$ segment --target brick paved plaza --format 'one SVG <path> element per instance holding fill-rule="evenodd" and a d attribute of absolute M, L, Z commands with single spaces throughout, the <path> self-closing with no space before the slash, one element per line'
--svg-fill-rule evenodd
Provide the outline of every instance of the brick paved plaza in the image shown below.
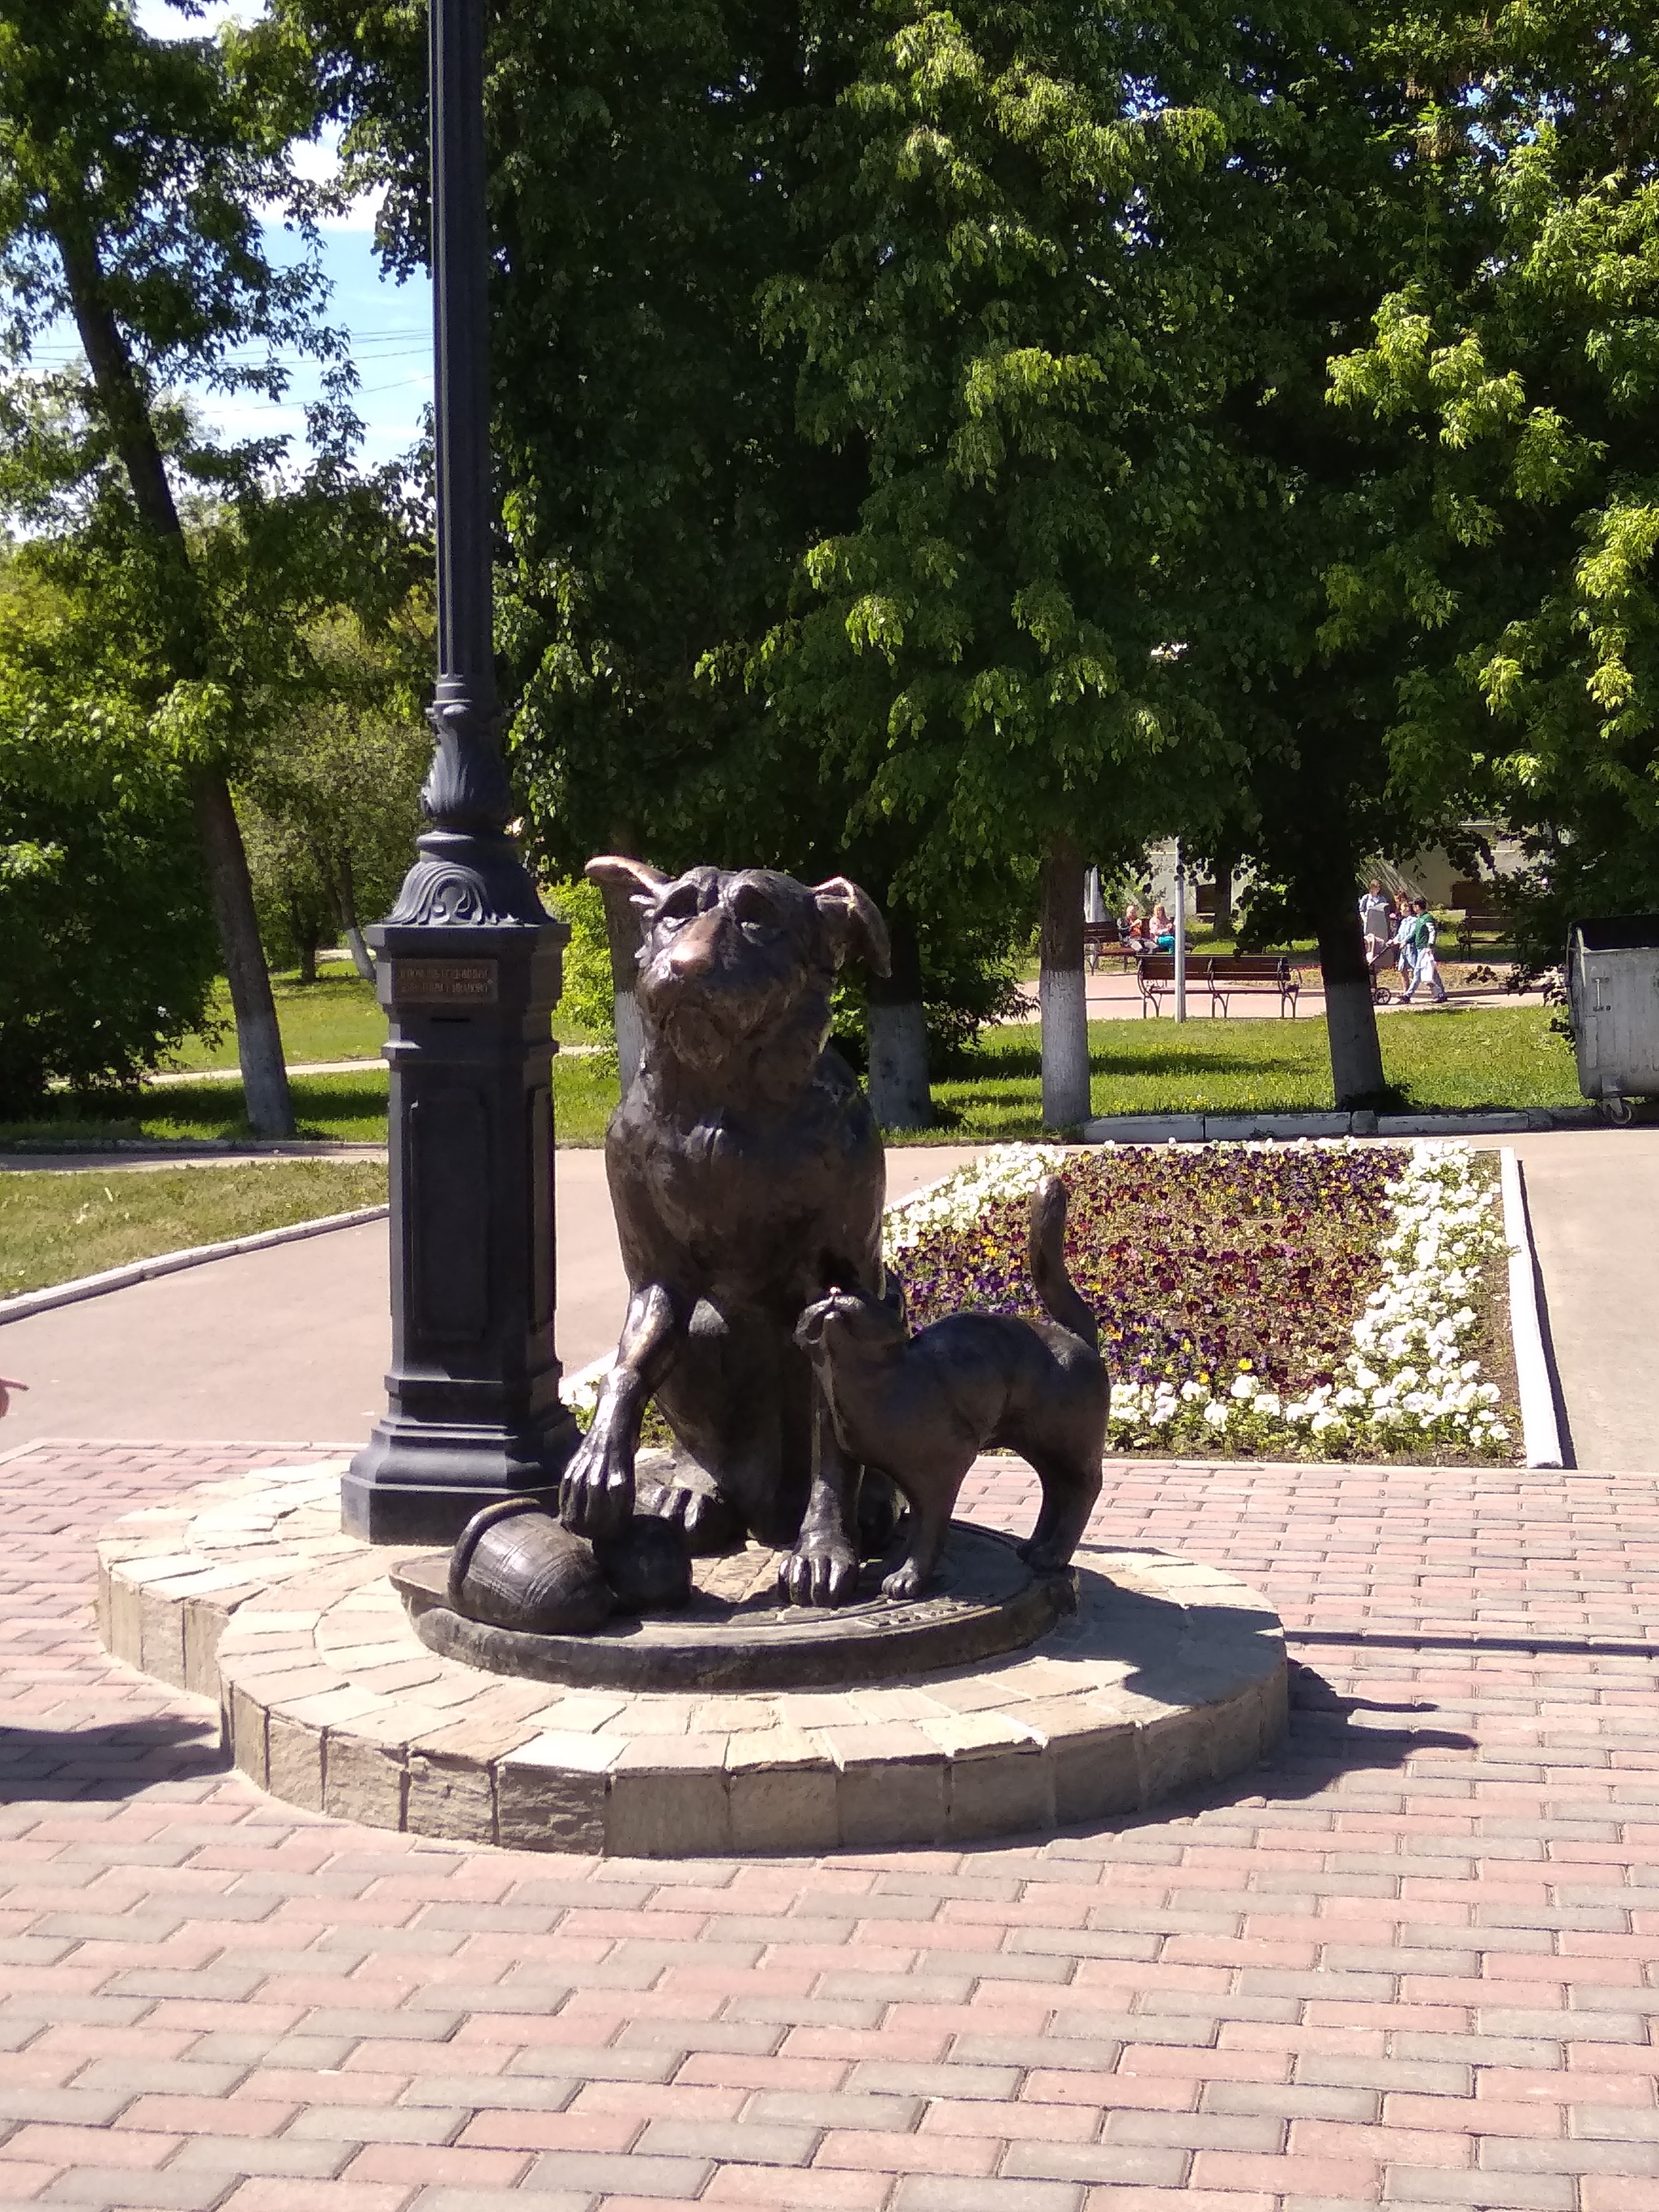
<path fill-rule="evenodd" d="M 295 1460 L 297 1450 L 33 1443 L 0 1455 L 0 2203 L 314 2212 L 588 2212 L 690 2204 L 938 2212 L 1308 2212 L 1374 2203 L 1553 2212 L 1650 2212 L 1659 2204 L 1659 2053 L 1650 2036 L 1659 1943 L 1658 1504 L 1647 1478 L 1493 1471 L 1133 1465 L 1109 1469 L 1097 1528 L 1208 1560 L 1263 1589 L 1283 1614 L 1297 1666 L 1291 1737 L 1269 1767 L 1158 1816 L 968 1850 L 664 1864 L 466 1849 L 339 1823 L 267 1800 L 221 1763 L 213 1711 L 107 1660 L 91 1628 L 92 1534 L 121 1513 L 216 1474 Z M 1011 1522 L 1030 1514 L 1023 1475 L 1005 1473 L 988 1494 Z"/>

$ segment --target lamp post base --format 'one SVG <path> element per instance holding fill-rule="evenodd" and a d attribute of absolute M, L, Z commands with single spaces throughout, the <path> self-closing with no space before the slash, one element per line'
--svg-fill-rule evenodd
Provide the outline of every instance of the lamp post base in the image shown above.
<path fill-rule="evenodd" d="M 378 1425 L 341 1483 L 341 1516 L 343 1532 L 371 1543 L 448 1544 L 476 1511 L 501 1498 L 554 1486 L 580 1438 L 569 1410 L 556 1403 L 550 1419 L 537 1429 L 507 1436 L 494 1426 L 411 1420 L 390 1414 Z"/>
<path fill-rule="evenodd" d="M 565 926 L 544 915 L 538 921 L 390 921 L 366 933 L 378 956 L 378 994 L 390 1019 L 390 1170 L 392 1359 L 386 1378 L 389 1407 L 342 1482 L 342 1522 L 346 1533 L 375 1543 L 446 1543 L 486 1504 L 555 1485 L 580 1440 L 574 1419 L 561 1401 L 553 1326 L 555 1281 L 550 1012 L 560 994 Z M 421 876 L 421 863 L 410 879 L 418 892 L 433 887 Z"/>

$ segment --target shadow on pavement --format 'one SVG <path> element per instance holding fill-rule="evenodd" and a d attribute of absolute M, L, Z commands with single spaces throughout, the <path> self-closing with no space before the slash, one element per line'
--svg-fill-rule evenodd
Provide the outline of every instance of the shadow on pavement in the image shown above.
<path fill-rule="evenodd" d="M 229 1771 L 229 1762 L 221 1747 L 217 1717 L 161 1715 L 80 1729 L 29 1729 L 0 1725 L 0 1804 L 29 1801 L 120 1801 L 161 1784 L 201 1780 Z"/>

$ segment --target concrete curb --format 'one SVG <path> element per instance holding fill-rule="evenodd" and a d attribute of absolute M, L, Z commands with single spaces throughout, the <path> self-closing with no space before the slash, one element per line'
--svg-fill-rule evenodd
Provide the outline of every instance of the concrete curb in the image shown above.
<path fill-rule="evenodd" d="M 1454 1137 L 1534 1132 L 1595 1125 L 1600 1118 L 1594 1108 L 1503 1109 L 1462 1114 L 1378 1115 L 1369 1111 L 1103 1116 L 1084 1122 L 1080 1138 L 1085 1144 L 1197 1142 L 1338 1138 L 1349 1135 L 1387 1139 L 1427 1136 Z"/>
<path fill-rule="evenodd" d="M 168 1253 L 0 1301 L 0 1325 L 90 1298 L 216 1260 L 256 1251 L 387 1218 L 389 1208 L 380 1206 L 286 1225 L 245 1237 Z"/>
<path fill-rule="evenodd" d="M 1552 1376 L 1545 1350 L 1537 1298 L 1534 1257 L 1520 1162 L 1513 1149 L 1504 1146 L 1499 1154 L 1504 1236 L 1509 1250 L 1509 1295 L 1511 1340 L 1516 1361 L 1525 1464 L 1529 1468 L 1560 1469 L 1565 1464 Z"/>
<path fill-rule="evenodd" d="M 160 1164 L 222 1164 L 226 1158 L 235 1160 L 387 1158 L 387 1145 L 326 1139 L 109 1139 L 79 1146 L 54 1139 L 15 1139 L 0 1152 L 0 1171 L 27 1171 L 46 1163 L 67 1162 L 88 1169 L 151 1163 Z"/>

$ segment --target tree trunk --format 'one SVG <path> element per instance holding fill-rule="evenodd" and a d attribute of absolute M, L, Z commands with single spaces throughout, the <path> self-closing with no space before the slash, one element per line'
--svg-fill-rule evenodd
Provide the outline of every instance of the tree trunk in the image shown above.
<path fill-rule="evenodd" d="M 1326 1002 L 1328 1042 L 1335 1107 L 1344 1110 L 1376 1105 L 1384 1094 L 1385 1085 L 1370 978 L 1365 957 L 1354 884 L 1340 881 L 1322 889 L 1316 908 L 1318 945 Z"/>
<path fill-rule="evenodd" d="M 601 884 L 611 963 L 620 1082 L 625 1096 L 638 1069 L 642 1052 L 642 1027 L 635 994 L 639 951 L 643 940 L 642 922 L 626 884 Z M 631 832 L 618 832 L 608 849 L 623 855 L 635 851 Z"/>
<path fill-rule="evenodd" d="M 883 1128 L 918 1129 L 932 1126 L 933 1117 L 919 940 L 913 919 L 902 905 L 895 904 L 887 912 L 891 955 L 889 977 L 868 979 L 867 1007 L 869 1059 L 867 1089 L 872 1111 Z"/>
<path fill-rule="evenodd" d="M 360 927 L 354 922 L 343 932 L 356 975 L 372 987 L 376 981 L 377 970 Z"/>
<path fill-rule="evenodd" d="M 1217 934 L 1231 938 L 1233 933 L 1233 884 L 1237 873 L 1239 855 L 1236 850 L 1227 850 L 1218 854 L 1214 862 L 1216 901 L 1213 928 Z"/>
<path fill-rule="evenodd" d="M 192 782 L 192 799 L 222 951 L 234 1018 L 247 1120 L 255 1135 L 268 1138 L 293 1137 L 295 1123 L 281 1038 L 268 970 L 260 942 L 245 851 L 226 778 L 216 769 L 198 770 Z"/>
<path fill-rule="evenodd" d="M 349 851 L 341 853 L 339 866 L 338 902 L 342 932 L 358 978 L 372 985 L 376 981 L 376 970 L 362 932 L 356 903 L 355 880 Z"/>
<path fill-rule="evenodd" d="M 312 984 L 317 981 L 318 944 L 313 927 L 301 911 L 298 902 L 290 903 L 289 916 L 290 932 L 297 953 L 299 981 L 302 984 Z"/>
<path fill-rule="evenodd" d="M 161 566 L 174 572 L 178 592 L 168 657 L 174 682 L 198 680 L 203 672 L 199 598 L 191 558 L 147 401 L 133 368 L 130 349 L 109 302 L 93 225 L 84 209 L 53 204 L 50 216 L 76 322 L 102 413 L 129 481 L 138 514 L 151 536 Z M 295 1127 L 269 975 L 264 964 L 246 854 L 224 773 L 217 768 L 197 769 L 192 780 L 192 799 L 235 1021 L 248 1121 L 256 1135 L 292 1137 Z"/>
<path fill-rule="evenodd" d="M 1062 830 L 1051 838 L 1042 867 L 1039 990 L 1041 1027 L 1042 1121 L 1049 1128 L 1077 1127 L 1090 1114 L 1090 1077 L 1084 966 L 1083 911 L 1085 863 L 1079 847 Z"/>

